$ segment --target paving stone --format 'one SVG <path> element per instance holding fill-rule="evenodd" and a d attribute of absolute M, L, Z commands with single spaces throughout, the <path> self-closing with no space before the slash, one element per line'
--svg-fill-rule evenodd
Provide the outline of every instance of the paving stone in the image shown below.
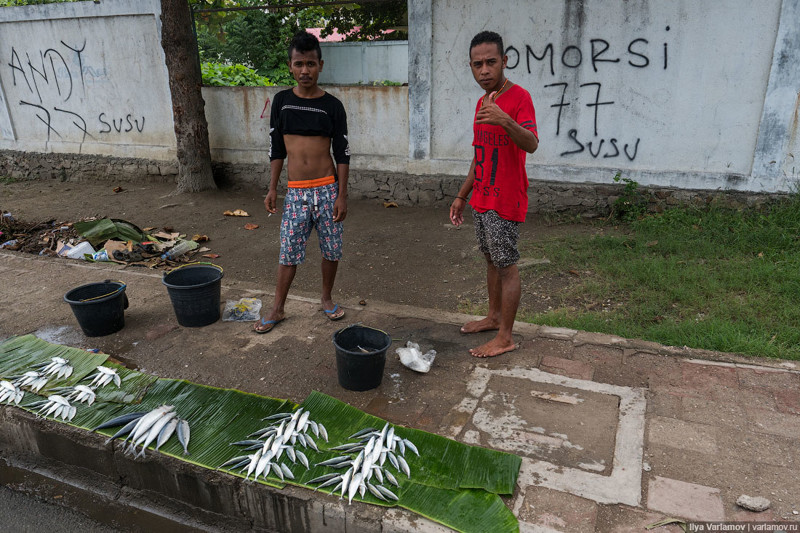
<path fill-rule="evenodd" d="M 743 368 L 737 368 L 740 383 L 743 387 L 762 388 L 774 391 L 792 390 L 796 390 L 800 389 L 800 374 L 793 372 L 774 370 Z"/>
<path fill-rule="evenodd" d="M 682 418 L 682 396 L 674 394 L 667 389 L 660 389 L 655 391 L 651 390 L 647 405 L 648 415 L 678 418 Z"/>
<path fill-rule="evenodd" d="M 800 433 L 800 415 L 789 414 L 754 408 L 746 408 L 747 418 L 751 425 L 754 431 L 792 438 L 796 438 Z"/>
<path fill-rule="evenodd" d="M 686 361 L 681 364 L 681 373 L 684 388 L 698 390 L 702 394 L 721 386 L 730 389 L 737 389 L 739 384 L 738 381 L 737 370 L 733 368 L 714 366 L 695 363 Z"/>
<path fill-rule="evenodd" d="M 800 415 L 800 390 L 794 389 L 796 390 L 789 390 L 775 391 L 774 395 L 777 410 L 782 413 Z"/>
<path fill-rule="evenodd" d="M 681 517 L 695 520 L 722 521 L 725 517 L 719 489 L 656 476 L 649 483 L 648 489 L 647 508 L 664 513 L 669 516 Z"/>
<path fill-rule="evenodd" d="M 594 531 L 597 517 L 598 504 L 592 501 L 569 494 L 537 486 L 530 486 L 525 488 L 525 495 L 518 516 L 519 520 L 531 524 L 551 528 L 564 533 L 578 533 Z"/>
<path fill-rule="evenodd" d="M 717 443 L 715 437 L 715 427 L 688 422 L 672 418 L 656 417 L 649 421 L 648 436 L 650 443 L 657 444 L 709 454 L 717 453 Z"/>
<path fill-rule="evenodd" d="M 578 379 L 591 380 L 594 372 L 594 366 L 587 363 L 549 356 L 544 356 L 542 360 L 540 368 L 545 371 Z"/>
<path fill-rule="evenodd" d="M 624 506 L 613 507 L 609 506 L 600 506 L 598 512 L 597 522 L 595 531 L 600 532 L 627 533 L 640 533 L 648 531 L 647 527 L 669 518 L 668 516 L 658 513 L 650 511 L 645 511 Z M 661 533 L 685 533 L 680 525 L 676 524 L 661 526 L 651 531 Z"/>
<path fill-rule="evenodd" d="M 712 425 L 723 426 L 729 426 L 737 428 L 743 427 L 747 422 L 745 415 L 745 409 L 738 405 L 732 404 L 728 402 L 717 402 L 703 398 L 684 397 L 682 402 L 683 416 L 684 420 Z"/>

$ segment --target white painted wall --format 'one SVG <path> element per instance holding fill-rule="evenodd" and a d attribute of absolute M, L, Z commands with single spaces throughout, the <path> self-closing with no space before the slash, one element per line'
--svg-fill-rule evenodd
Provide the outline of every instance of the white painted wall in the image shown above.
<path fill-rule="evenodd" d="M 502 33 L 508 52 L 507 77 L 532 92 L 541 140 L 539 151 L 528 160 L 531 178 L 608 182 L 617 170 L 642 176 L 642 182 L 691 188 L 747 187 L 751 174 L 783 2 L 779 0 L 750 0 L 652 2 L 646 0 L 562 2 L 547 0 L 511 0 L 501 3 L 434 0 L 430 157 L 436 169 L 451 166 L 450 160 L 460 160 L 463 171 L 470 156 L 471 124 L 475 104 L 482 93 L 468 69 L 468 47 L 473 34 L 486 29 Z M 777 181 L 761 185 L 774 190 L 786 186 Z"/>
<path fill-rule="evenodd" d="M 351 167 L 362 169 L 379 169 L 389 172 L 405 172 L 409 139 L 408 134 L 408 87 L 357 87 L 323 86 L 324 89 L 341 100 L 347 112 L 349 137 L 351 141 Z M 204 87 L 203 91 L 213 160 L 234 163 L 263 163 L 267 160 L 269 120 L 269 103 L 276 93 L 286 87 Z"/>
<path fill-rule="evenodd" d="M 408 87 L 325 87 L 344 102 L 349 120 L 354 169 L 464 176 L 471 160 L 471 123 L 474 106 L 481 93 L 468 68 L 468 46 L 473 35 L 486 28 L 502 32 L 509 52 L 508 78 L 532 92 L 539 125 L 541 149 L 527 160 L 531 180 L 609 183 L 617 171 L 643 184 L 695 189 L 728 189 L 771 192 L 792 190 L 800 177 L 798 119 L 800 103 L 800 0 L 675 0 L 668 2 L 649 0 L 512 0 L 490 3 L 473 0 L 408 0 L 410 28 L 407 70 Z M 100 3 L 86 2 L 0 9 L 0 150 L 76 153 L 175 160 L 175 142 L 166 68 L 160 43 L 160 0 L 104 0 Z M 264 163 L 267 155 L 267 119 L 261 116 L 266 102 L 279 88 L 204 88 L 213 158 L 225 162 Z M 388 74 L 365 74 L 361 63 L 335 55 L 348 47 L 325 45 L 326 72 L 360 70 L 362 79 L 394 79 Z M 393 45 L 379 43 L 359 53 L 376 53 L 375 66 L 398 72 L 397 64 L 379 56 Z"/>
<path fill-rule="evenodd" d="M 378 41 L 376 42 L 326 42 L 320 43 L 324 62 L 323 69 L 319 79 L 320 84 L 371 84 L 377 81 L 390 81 L 400 83 L 408 83 L 408 41 Z"/>
<path fill-rule="evenodd" d="M 0 149 L 42 152 L 86 153 L 130 157 L 169 159 L 175 157 L 175 140 L 172 123 L 172 108 L 163 53 L 160 43 L 160 3 L 149 0 L 119 0 L 98 4 L 91 2 L 0 9 Z"/>

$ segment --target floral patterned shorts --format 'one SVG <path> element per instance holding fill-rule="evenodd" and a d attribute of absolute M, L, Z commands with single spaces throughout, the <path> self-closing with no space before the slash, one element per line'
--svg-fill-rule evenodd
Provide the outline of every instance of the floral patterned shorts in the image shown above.
<path fill-rule="evenodd" d="M 473 211 L 475 229 L 480 251 L 484 254 L 488 254 L 495 267 L 503 268 L 513 265 L 519 260 L 520 256 L 517 246 L 519 235 L 520 222 L 503 219 L 493 209 L 482 213 Z"/>
<path fill-rule="evenodd" d="M 342 245 L 343 223 L 333 221 L 333 208 L 338 195 L 338 183 L 328 185 L 305 188 L 289 188 L 285 199 L 280 232 L 280 252 L 279 263 L 283 265 L 296 265 L 304 263 L 307 240 L 313 228 L 316 226 L 320 249 L 323 258 L 332 261 L 338 261 L 342 256 Z"/>

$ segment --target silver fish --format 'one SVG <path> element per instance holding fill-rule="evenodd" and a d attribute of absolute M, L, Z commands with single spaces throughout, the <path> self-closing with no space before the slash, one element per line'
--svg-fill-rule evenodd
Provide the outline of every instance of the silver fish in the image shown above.
<path fill-rule="evenodd" d="M 418 456 L 420 455 L 418 450 L 417 448 L 410 440 L 406 439 L 402 439 L 401 443 L 404 443 L 404 445 Z"/>
<path fill-rule="evenodd" d="M 180 419 L 177 428 L 177 432 L 179 441 L 183 447 L 183 451 L 184 455 L 189 455 L 188 447 L 190 440 L 190 427 L 188 422 L 184 419 Z"/>
<path fill-rule="evenodd" d="M 310 469 L 309 462 L 307 456 L 301 451 L 296 449 L 295 453 L 297 457 L 300 462 L 306 469 Z"/>
<path fill-rule="evenodd" d="M 286 477 L 293 480 L 295 479 L 295 477 L 291 471 L 286 464 L 281 462 L 280 467 Z"/>
<path fill-rule="evenodd" d="M 393 492 L 387 488 L 381 485 L 377 485 L 376 488 L 378 490 L 385 496 L 398 502 L 399 498 L 394 492 Z"/>
<path fill-rule="evenodd" d="M 398 482 L 392 473 L 387 469 L 386 468 L 383 472 L 385 477 L 389 482 L 395 486 L 399 487 L 399 483 Z"/>
<path fill-rule="evenodd" d="M 384 501 L 388 501 L 386 497 L 372 484 L 371 483 L 367 483 L 366 485 L 369 490 L 375 497 Z"/>
<path fill-rule="evenodd" d="M 161 446 L 169 439 L 176 429 L 178 425 L 179 421 L 177 417 L 170 420 L 164 427 L 159 434 L 157 439 L 155 451 L 158 451 Z"/>
<path fill-rule="evenodd" d="M 401 456 L 397 456 L 397 460 L 399 464 L 400 468 L 401 471 L 406 474 L 409 479 L 410 477 L 410 469 L 408 464 L 405 459 Z"/>

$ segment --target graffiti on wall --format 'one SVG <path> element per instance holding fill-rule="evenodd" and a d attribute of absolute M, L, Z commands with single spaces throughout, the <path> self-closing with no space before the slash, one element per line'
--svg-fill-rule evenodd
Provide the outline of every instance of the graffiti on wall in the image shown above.
<path fill-rule="evenodd" d="M 26 50 L 15 46 L 11 47 L 6 67 L 11 84 L 21 95 L 17 103 L 22 110 L 26 110 L 29 117 L 40 125 L 48 140 L 73 140 L 77 134 L 83 143 L 87 137 L 97 139 L 110 134 L 118 133 L 144 132 L 145 116 L 118 110 L 86 111 L 92 103 L 87 101 L 87 85 L 91 87 L 109 81 L 107 69 L 94 67 L 86 62 L 86 40 L 79 44 L 69 44 L 61 40 L 59 45 L 45 49 Z"/>
<path fill-rule="evenodd" d="M 563 157 L 575 157 L 580 156 L 593 159 L 620 159 L 633 162 L 638 155 L 642 138 L 631 132 L 609 132 L 604 126 L 610 116 L 621 111 L 620 95 L 613 95 L 603 83 L 603 77 L 606 73 L 621 76 L 625 74 L 622 70 L 637 71 L 648 69 L 659 69 L 665 71 L 669 69 L 669 42 L 653 42 L 640 36 L 625 43 L 613 43 L 603 38 L 593 38 L 582 46 L 571 44 L 561 48 L 552 42 L 536 46 L 525 44 L 518 46 L 511 45 L 506 48 L 508 58 L 507 69 L 520 71 L 530 74 L 537 73 L 544 82 L 541 93 L 550 101 L 549 107 L 554 109 L 555 127 L 556 136 L 566 136 L 566 148 L 559 155 Z M 582 131 L 569 119 L 585 109 L 590 113 L 592 126 L 588 131 Z M 589 71 L 589 77 L 584 78 L 582 73 Z M 669 33 L 670 27 L 666 26 L 665 30 Z"/>

